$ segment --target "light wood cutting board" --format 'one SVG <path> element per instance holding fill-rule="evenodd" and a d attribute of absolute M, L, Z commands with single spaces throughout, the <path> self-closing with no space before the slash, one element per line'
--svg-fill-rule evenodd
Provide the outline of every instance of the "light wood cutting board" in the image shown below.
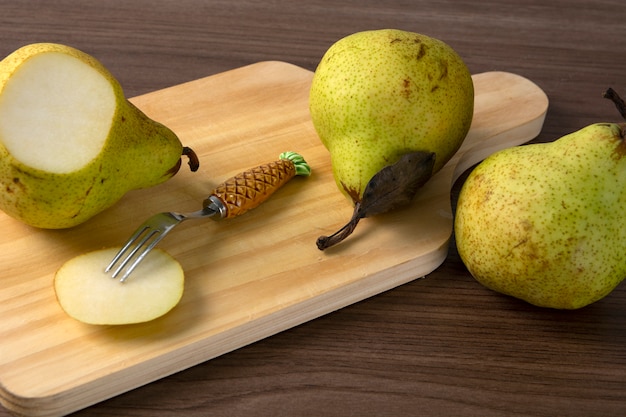
<path fill-rule="evenodd" d="M 283 62 L 263 62 L 131 99 L 151 117 L 169 126 L 200 156 L 201 169 L 193 174 L 185 166 L 171 181 L 153 188 L 130 192 L 118 204 L 84 224 L 70 230 L 53 231 L 30 228 L 0 213 L 0 401 L 7 409 L 22 415 L 47 416 L 64 415 L 238 348 L 430 273 L 444 261 L 452 231 L 451 184 L 462 172 L 496 150 L 526 142 L 539 134 L 549 104 L 546 95 L 531 81 L 511 73 L 493 72 L 474 75 L 476 102 L 473 126 L 461 150 L 419 193 L 411 207 L 362 221 L 353 235 L 339 245 L 321 253 L 314 244 L 318 236 L 331 233 L 347 221 L 353 209 L 334 186 L 329 155 L 318 139 L 308 115 L 308 91 L 313 73 Z M 220 222 L 206 220 L 185 222 L 162 242 L 161 246 L 180 261 L 186 272 L 186 289 L 181 303 L 168 315 L 148 323 L 118 327 L 86 325 L 67 317 L 57 304 L 52 284 L 55 271 L 70 257 L 105 246 L 119 246 L 146 217 L 161 211 L 194 211 L 215 185 L 240 171 L 274 159 L 285 150 L 299 151 L 313 167 L 312 177 L 294 179 L 263 205 L 239 218 Z"/>

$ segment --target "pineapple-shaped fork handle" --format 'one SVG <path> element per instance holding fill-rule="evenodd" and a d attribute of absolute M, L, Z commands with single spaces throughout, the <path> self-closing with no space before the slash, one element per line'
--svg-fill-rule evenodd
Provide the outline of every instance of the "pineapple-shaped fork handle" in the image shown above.
<path fill-rule="evenodd" d="M 220 216 L 215 218 L 219 219 L 236 217 L 256 207 L 269 198 L 278 189 L 296 175 L 307 176 L 311 174 L 311 169 L 302 156 L 295 152 L 284 152 L 279 156 L 279 160 L 255 167 L 234 176 L 215 188 L 213 192 L 204 202 L 204 206 L 219 212 Z"/>

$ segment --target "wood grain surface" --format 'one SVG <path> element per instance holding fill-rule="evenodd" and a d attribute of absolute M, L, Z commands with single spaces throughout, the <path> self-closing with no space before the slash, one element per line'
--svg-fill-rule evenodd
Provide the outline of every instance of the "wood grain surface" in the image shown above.
<path fill-rule="evenodd" d="M 471 130 L 456 155 L 420 190 L 410 207 L 363 221 L 349 240 L 321 254 L 314 243 L 319 235 L 339 228 L 350 216 L 353 208 L 335 188 L 329 154 L 316 136 L 308 113 L 308 93 L 313 73 L 285 62 L 271 61 L 254 64 L 130 99 L 141 109 L 176 132 L 184 144 L 195 150 L 202 166 L 198 173 L 179 172 L 175 178 L 158 187 L 129 193 L 115 207 L 70 230 L 50 231 L 27 227 L 0 212 L 0 229 L 6 231 L 0 245 L 5 273 L 0 300 L 0 400 L 10 411 L 33 416 L 56 416 L 75 411 L 238 348 L 429 274 L 445 260 L 452 231 L 450 190 L 458 174 L 496 150 L 521 144 L 539 135 L 548 106 L 548 98 L 533 82 L 511 73 L 489 72 L 473 76 L 476 99 Z M 129 326 L 94 326 L 81 324 L 65 315 L 56 302 L 52 284 L 55 272 L 65 261 L 86 252 L 121 244 L 141 220 L 161 210 L 194 211 L 219 181 L 252 166 L 275 160 L 280 152 L 294 149 L 303 154 L 314 170 L 310 178 L 298 178 L 285 185 L 268 202 L 241 218 L 218 222 L 187 222 L 160 245 L 181 263 L 186 275 L 185 294 L 174 311 L 155 321 Z"/>
<path fill-rule="evenodd" d="M 626 411 L 626 294 L 623 283 L 607 298 L 581 311 L 567 312 L 539 309 L 484 289 L 472 279 L 459 259 L 452 240 L 446 261 L 425 279 L 415 281 L 78 412 L 76 415 L 190 416 L 369 415 L 557 416 L 624 415 Z M 28 43 L 43 40 L 71 44 L 98 57 L 120 80 L 129 96 L 136 96 L 261 61 L 284 60 L 313 71 L 323 52 L 338 38 L 358 30 L 392 27 L 427 33 L 448 42 L 463 56 L 473 74 L 496 70 L 517 73 L 537 83 L 550 97 L 550 108 L 538 141 L 550 141 L 595 121 L 619 120 L 613 107 L 599 96 L 609 86 L 626 92 L 623 50 L 626 37 L 626 12 L 620 0 L 585 1 L 491 0 L 445 2 L 365 1 L 256 2 L 252 1 L 85 1 L 79 6 L 69 0 L 27 1 L 1 3 L 0 56 Z M 462 178 L 452 192 L 453 202 Z"/>

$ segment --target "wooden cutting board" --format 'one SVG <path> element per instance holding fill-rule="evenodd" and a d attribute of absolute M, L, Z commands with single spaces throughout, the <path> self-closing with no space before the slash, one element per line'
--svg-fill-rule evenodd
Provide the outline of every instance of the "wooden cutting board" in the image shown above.
<path fill-rule="evenodd" d="M 362 221 L 354 234 L 341 244 L 322 253 L 314 244 L 318 236 L 331 233 L 350 219 L 352 208 L 334 186 L 329 155 L 318 139 L 308 115 L 308 91 L 313 73 L 283 62 L 263 62 L 131 99 L 151 117 L 171 127 L 200 157 L 201 169 L 193 174 L 184 167 L 171 181 L 153 188 L 130 192 L 118 204 L 84 224 L 70 230 L 39 230 L 23 225 L 0 212 L 0 401 L 8 410 L 22 415 L 49 416 L 66 414 L 215 357 L 430 273 L 444 261 L 452 231 L 451 184 L 463 171 L 496 150 L 526 142 L 539 134 L 549 104 L 546 95 L 531 81 L 511 73 L 493 72 L 474 75 L 476 102 L 473 126 L 461 150 L 419 193 L 411 207 Z M 55 300 L 52 282 L 55 271 L 70 257 L 105 246 L 119 246 L 146 217 L 161 211 L 194 211 L 215 185 L 240 171 L 274 159 L 284 150 L 298 150 L 313 167 L 312 177 L 294 179 L 263 205 L 239 218 L 220 222 L 205 220 L 185 222 L 160 245 L 180 261 L 186 273 L 186 289 L 181 303 L 166 316 L 148 323 L 118 327 L 85 325 L 66 316 Z"/>

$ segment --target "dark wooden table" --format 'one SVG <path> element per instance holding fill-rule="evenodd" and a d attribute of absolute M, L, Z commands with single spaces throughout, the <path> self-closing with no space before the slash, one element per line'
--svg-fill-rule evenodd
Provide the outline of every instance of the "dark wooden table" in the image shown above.
<path fill-rule="evenodd" d="M 83 410 L 75 416 L 380 416 L 385 415 L 488 416 L 626 416 L 626 288 L 623 284 L 602 301 L 581 310 L 569 312 L 540 309 L 487 290 L 475 282 L 463 266 L 452 241 L 447 261 L 425 279 L 416 281 Z M 325 50 L 340 37 L 361 30 L 392 27 L 425 33 L 444 40 L 459 52 L 473 73 L 495 70 L 514 72 L 534 80 L 552 100 L 540 141 L 550 141 L 593 122 L 619 120 L 614 106 L 600 96 L 609 85 L 626 94 L 626 10 L 622 0 L 478 0 L 446 1 L 370 0 L 329 1 L 176 0 L 137 1 L 3 0 L 0 9 L 0 55 L 4 56 L 26 43 L 45 41 L 67 43 L 96 56 L 116 75 L 130 97 L 265 60 L 282 60 L 313 70 Z"/>

